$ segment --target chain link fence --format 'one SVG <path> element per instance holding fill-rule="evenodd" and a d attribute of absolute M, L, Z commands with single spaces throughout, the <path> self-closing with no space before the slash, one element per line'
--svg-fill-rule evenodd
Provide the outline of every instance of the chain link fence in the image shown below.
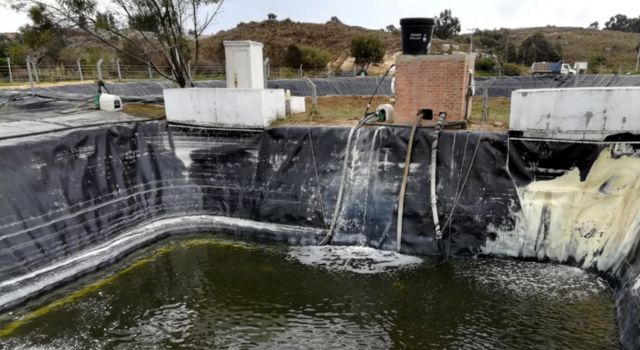
<path fill-rule="evenodd" d="M 93 81 L 99 79 L 101 74 L 103 80 L 118 81 L 135 81 L 164 79 L 160 74 L 148 65 L 127 65 L 105 62 L 100 67 L 100 73 L 96 64 L 54 65 L 32 65 L 32 78 L 35 83 L 53 83 L 71 81 Z M 279 67 L 266 66 L 265 71 L 266 79 L 297 79 L 306 77 L 313 78 L 327 78 L 339 76 L 353 76 L 353 74 L 348 75 L 342 74 L 337 75 L 334 70 Z M 0 67 L 0 84 L 13 84 L 29 83 L 29 70 L 26 64 L 15 64 L 11 61 Z M 190 69 L 193 80 L 226 80 L 225 65 L 199 65 Z M 159 71 L 166 75 L 171 76 L 171 70 L 169 66 L 158 67 Z"/>

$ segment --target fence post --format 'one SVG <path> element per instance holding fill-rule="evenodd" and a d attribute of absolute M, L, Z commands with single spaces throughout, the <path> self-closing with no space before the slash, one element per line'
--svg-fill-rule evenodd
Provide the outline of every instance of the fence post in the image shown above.
<path fill-rule="evenodd" d="M 122 80 L 120 66 L 120 60 L 118 57 L 116 60 L 116 66 L 118 77 L 118 81 L 120 81 Z"/>
<path fill-rule="evenodd" d="M 187 63 L 187 69 L 189 80 L 193 83 L 194 81 L 192 76 L 191 67 L 191 62 L 190 59 Z"/>
<path fill-rule="evenodd" d="M 13 81 L 11 68 L 11 64 L 10 57 L 7 57 L 7 61 L 9 77 L 9 82 L 12 83 Z"/>
<path fill-rule="evenodd" d="M 489 117 L 489 89 L 485 86 L 483 89 L 483 94 L 482 115 L 482 123 L 487 122 L 487 121 Z"/>
<path fill-rule="evenodd" d="M 153 79 L 151 66 L 151 62 L 148 62 L 148 71 L 150 81 L 152 79 Z"/>
<path fill-rule="evenodd" d="M 83 76 L 81 62 L 82 58 L 78 58 L 77 63 L 78 70 L 80 79 L 82 81 L 84 81 L 84 77 Z"/>
<path fill-rule="evenodd" d="M 318 104 L 317 97 L 317 88 L 316 86 L 311 79 L 307 78 L 305 80 L 310 84 L 312 91 L 312 108 L 311 115 L 316 115 L 317 113 L 317 102 Z"/>
<path fill-rule="evenodd" d="M 30 63 L 31 63 L 32 69 L 33 72 L 35 77 L 35 81 L 38 83 L 40 83 L 38 71 L 36 64 L 32 61 L 34 60 L 29 59 Z"/>
<path fill-rule="evenodd" d="M 303 76 L 303 64 L 301 64 L 299 68 L 299 78 L 302 78 Z"/>
<path fill-rule="evenodd" d="M 34 92 L 33 93 L 34 84 L 33 79 L 30 62 L 31 61 L 31 57 L 29 56 L 27 56 L 26 62 L 28 74 L 31 90 L 32 96 Z"/>
<path fill-rule="evenodd" d="M 103 62 L 103 58 L 102 57 L 97 61 L 96 65 L 98 80 L 103 80 L 102 72 L 101 67 L 101 66 Z"/>

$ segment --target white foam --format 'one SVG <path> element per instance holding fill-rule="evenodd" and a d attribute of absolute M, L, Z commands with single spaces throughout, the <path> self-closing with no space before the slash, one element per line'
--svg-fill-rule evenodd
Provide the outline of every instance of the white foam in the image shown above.
<path fill-rule="evenodd" d="M 291 247 L 287 255 L 288 259 L 307 265 L 314 266 L 333 271 L 342 271 L 363 274 L 372 274 L 388 272 L 421 264 L 423 260 L 414 256 L 405 255 L 390 251 L 382 251 L 367 247 L 339 246 L 307 246 L 305 247 Z"/>
<path fill-rule="evenodd" d="M 457 277 L 468 281 L 480 289 L 492 293 L 496 292 L 503 293 L 519 298 L 544 300 L 567 301 L 574 301 L 585 300 L 602 293 L 606 293 L 608 289 L 607 283 L 600 278 L 576 267 L 549 263 L 529 262 L 510 260 L 486 260 L 482 259 L 468 262 L 463 269 L 457 269 L 455 273 Z"/>

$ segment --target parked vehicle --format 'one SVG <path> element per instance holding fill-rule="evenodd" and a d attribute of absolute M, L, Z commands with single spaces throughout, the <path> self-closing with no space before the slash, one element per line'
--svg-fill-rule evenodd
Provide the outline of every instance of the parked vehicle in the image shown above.
<path fill-rule="evenodd" d="M 575 75 L 577 71 L 568 64 L 561 61 L 559 62 L 536 62 L 532 64 L 530 71 L 532 75 Z"/>

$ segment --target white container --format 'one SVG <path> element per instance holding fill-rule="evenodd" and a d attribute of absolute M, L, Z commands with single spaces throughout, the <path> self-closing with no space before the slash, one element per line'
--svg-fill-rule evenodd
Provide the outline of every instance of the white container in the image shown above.
<path fill-rule="evenodd" d="M 123 106 L 122 102 L 119 96 L 108 94 L 101 94 L 99 98 L 99 105 L 101 110 L 108 111 L 117 111 L 122 110 Z"/>
<path fill-rule="evenodd" d="M 224 41 L 226 65 L 227 88 L 254 89 L 263 89 L 265 86 L 264 77 L 263 54 L 263 44 L 258 42 L 250 41 Z"/>
<path fill-rule="evenodd" d="M 216 88 L 184 88 L 180 89 L 167 89 L 163 90 L 167 120 L 171 122 L 217 127 L 234 128 L 264 128 L 277 119 L 285 116 L 285 92 L 281 89 L 238 89 Z"/>
<path fill-rule="evenodd" d="M 604 140 L 607 136 L 625 133 L 640 134 L 640 87 L 617 87 L 613 88 L 581 88 L 517 90 L 512 93 L 511 101 L 510 130 L 522 132 L 525 137 L 575 140 L 586 140 L 595 141 Z"/>

